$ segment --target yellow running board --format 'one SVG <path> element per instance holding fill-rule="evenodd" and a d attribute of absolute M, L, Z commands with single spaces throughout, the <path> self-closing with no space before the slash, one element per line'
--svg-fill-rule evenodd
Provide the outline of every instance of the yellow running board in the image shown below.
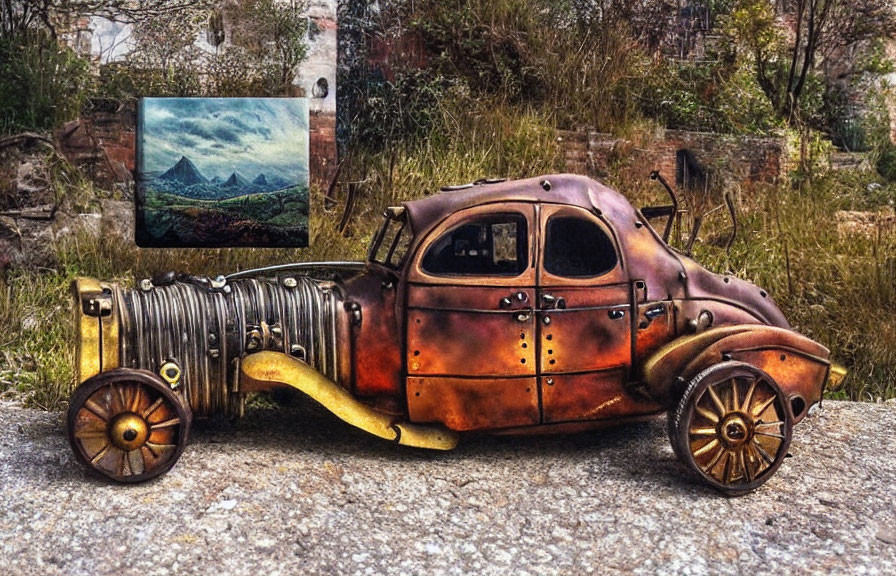
<path fill-rule="evenodd" d="M 395 422 L 394 417 L 374 410 L 356 399 L 352 395 L 305 363 L 281 352 L 262 351 L 245 356 L 241 362 L 242 375 L 240 389 L 244 391 L 266 390 L 279 385 L 291 386 L 309 396 L 342 420 L 375 436 L 407 446 L 439 450 L 452 450 L 459 442 L 459 434 L 440 425 L 420 425 L 403 422 Z"/>

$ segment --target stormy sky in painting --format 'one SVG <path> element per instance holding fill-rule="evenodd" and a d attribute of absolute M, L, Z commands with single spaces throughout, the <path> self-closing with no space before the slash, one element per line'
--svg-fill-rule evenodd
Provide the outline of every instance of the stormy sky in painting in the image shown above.
<path fill-rule="evenodd" d="M 169 169 L 185 156 L 191 160 L 207 180 L 216 176 L 224 180 L 235 171 L 250 179 L 258 174 L 277 176 L 291 183 L 307 181 L 308 159 L 308 113 L 306 100 L 277 98 L 204 98 L 200 99 L 148 98 L 143 101 L 142 132 L 143 169 L 147 175 L 157 175 Z"/>

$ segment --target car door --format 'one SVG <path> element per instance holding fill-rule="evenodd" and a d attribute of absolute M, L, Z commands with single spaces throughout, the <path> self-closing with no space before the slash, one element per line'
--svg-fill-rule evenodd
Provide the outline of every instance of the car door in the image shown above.
<path fill-rule="evenodd" d="M 534 311 L 535 289 L 534 258 L 537 232 L 533 205 L 528 203 L 503 203 L 468 209 L 454 214 L 428 234 L 415 252 L 408 275 L 406 327 L 407 399 L 410 419 L 416 422 L 441 422 L 455 430 L 494 429 L 538 424 L 540 418 L 536 376 L 536 337 Z"/>
<path fill-rule="evenodd" d="M 538 269 L 537 314 L 539 350 L 538 373 L 544 423 L 596 420 L 625 415 L 630 400 L 624 391 L 632 361 L 631 287 L 611 231 L 608 226 L 592 213 L 573 206 L 541 205 L 539 219 L 542 236 Z"/>

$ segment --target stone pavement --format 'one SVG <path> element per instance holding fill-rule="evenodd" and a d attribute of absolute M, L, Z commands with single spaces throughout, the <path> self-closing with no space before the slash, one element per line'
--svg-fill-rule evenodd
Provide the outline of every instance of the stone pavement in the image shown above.
<path fill-rule="evenodd" d="M 774 477 L 754 495 L 730 499 L 700 486 L 675 459 L 667 442 L 663 420 L 574 436 L 537 438 L 467 437 L 453 453 L 432 453 L 391 445 L 350 428 L 307 402 L 279 410 L 256 410 L 239 423 L 214 422 L 195 425 L 190 444 L 173 470 L 154 482 L 133 486 L 111 485 L 88 474 L 75 464 L 61 426 L 62 416 L 0 403 L 0 566 L 2 574 L 253 574 L 610 574 L 614 573 L 715 574 L 896 574 L 896 406 L 829 402 L 795 428 L 791 455 Z"/>

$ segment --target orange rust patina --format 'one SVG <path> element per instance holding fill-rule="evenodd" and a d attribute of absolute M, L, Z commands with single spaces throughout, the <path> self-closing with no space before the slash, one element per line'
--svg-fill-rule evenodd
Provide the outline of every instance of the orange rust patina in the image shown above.
<path fill-rule="evenodd" d="M 136 424 L 159 425 L 143 416 L 145 400 L 133 415 L 114 397 L 118 390 L 143 389 L 166 402 L 165 415 L 185 410 L 200 416 L 241 413 L 245 395 L 286 385 L 307 394 L 347 422 L 384 439 L 412 446 L 445 449 L 455 446 L 459 432 L 478 431 L 505 434 L 578 431 L 648 418 L 669 410 L 671 441 L 680 458 L 708 483 L 731 494 L 753 490 L 775 471 L 790 441 L 791 429 L 843 374 L 824 347 L 794 332 L 766 292 L 748 282 L 712 273 L 668 245 L 624 197 L 596 181 L 573 175 L 552 175 L 516 181 L 485 181 L 388 208 L 365 263 L 288 264 L 211 279 L 170 275 L 143 281 L 132 291 L 82 278 L 76 286 L 80 371 L 91 394 L 75 393 L 70 434 L 79 459 L 115 479 L 128 480 L 134 471 L 125 460 L 108 461 L 103 446 L 116 446 L 116 458 L 126 458 L 132 443 L 155 437 Z M 180 454 L 187 429 L 165 440 L 171 454 Z M 91 416 L 96 397 L 106 399 L 101 418 Z M 137 440 L 121 440 L 134 428 Z M 146 463 L 138 479 L 152 471 Z"/>

